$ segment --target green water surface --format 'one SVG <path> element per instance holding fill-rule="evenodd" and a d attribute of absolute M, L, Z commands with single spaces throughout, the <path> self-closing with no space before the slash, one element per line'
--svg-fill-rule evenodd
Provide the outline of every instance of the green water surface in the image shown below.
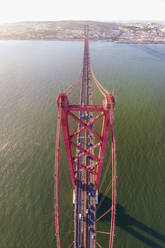
<path fill-rule="evenodd" d="M 76 77 L 80 70 L 83 53 L 83 42 L 33 41 L 0 41 L 0 48 L 0 176 L 0 248 L 51 248 L 56 247 L 54 221 L 54 199 L 53 186 L 54 154 L 57 116 L 56 98 L 59 91 L 65 89 Z M 165 130 L 165 45 L 140 45 L 116 44 L 105 42 L 90 42 L 92 64 L 96 76 L 108 90 L 114 89 L 116 98 L 115 117 L 115 124 L 117 155 L 117 206 L 115 240 L 114 248 L 143 248 L 147 247 L 158 248 L 165 248 Z M 108 218 L 104 217 L 101 224 L 102 228 L 109 228 Z M 72 207 L 72 199 L 68 200 L 64 194 L 61 199 Z M 108 247 L 106 239 L 101 235 L 102 247 Z M 106 207 L 112 201 L 109 193 L 105 201 Z"/>

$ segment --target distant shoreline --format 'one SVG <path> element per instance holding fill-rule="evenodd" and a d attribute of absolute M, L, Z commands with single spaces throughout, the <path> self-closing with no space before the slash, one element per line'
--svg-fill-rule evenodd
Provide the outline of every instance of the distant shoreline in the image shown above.
<path fill-rule="evenodd" d="M 80 21 L 57 21 L 53 22 L 23 22 L 8 24 L 0 25 L 0 40 L 46 40 L 69 41 L 80 41 L 84 39 L 84 25 L 89 24 L 89 39 L 95 41 L 99 40 L 123 44 L 165 44 L 165 24 L 161 23 L 148 22 L 144 23 L 112 23 L 102 22 Z"/>
<path fill-rule="evenodd" d="M 118 41 L 113 41 L 105 39 L 99 39 L 95 40 L 97 39 L 93 40 L 95 39 L 90 39 L 90 41 L 98 42 L 101 41 L 109 43 L 122 44 L 140 44 L 144 45 L 155 44 L 163 44 L 161 45 L 165 44 L 165 40 L 164 42 L 148 42 L 150 41 L 146 42 L 134 42 Z M 85 40 L 81 39 L 1 39 L 0 37 L 0 41 L 76 41 L 74 42 L 79 41 L 83 42 Z"/>

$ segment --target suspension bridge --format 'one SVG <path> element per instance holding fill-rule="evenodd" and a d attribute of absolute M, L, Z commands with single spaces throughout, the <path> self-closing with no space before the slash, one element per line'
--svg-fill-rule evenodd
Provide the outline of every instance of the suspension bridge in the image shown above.
<path fill-rule="evenodd" d="M 63 139 L 63 148 L 62 157 L 66 156 L 69 175 L 73 190 L 73 230 L 68 230 L 68 233 L 72 234 L 73 241 L 67 246 L 77 248 L 88 248 L 103 247 L 101 243 L 97 238 L 98 235 L 104 235 L 108 236 L 108 242 L 106 247 L 112 248 L 114 241 L 115 218 L 116 204 L 116 158 L 115 145 L 114 122 L 114 113 L 115 101 L 114 94 L 106 90 L 95 77 L 90 61 L 89 46 L 89 27 L 86 25 L 84 29 L 84 53 L 82 67 L 77 79 L 64 92 L 60 93 L 57 99 L 58 111 L 58 118 L 56 136 L 55 165 L 54 178 L 55 189 L 54 193 L 55 219 L 56 236 L 57 248 L 63 248 L 62 243 L 64 236 L 60 221 L 67 215 L 65 210 L 60 218 L 61 207 L 59 197 L 61 197 L 60 188 L 65 182 L 65 178 L 62 183 L 59 180 L 59 169 L 63 166 L 60 160 L 61 139 Z M 104 204 L 104 200 L 106 196 L 111 190 L 111 206 L 97 218 L 97 212 L 100 206 Z M 109 231 L 101 230 L 97 230 L 97 223 L 108 214 L 110 218 L 109 225 Z M 100 200 L 98 196 L 106 180 L 106 187 Z M 105 156 L 109 156 L 107 164 L 104 162 Z M 72 215 L 70 212 L 68 218 Z M 107 149 L 110 147 L 111 151 Z M 72 100 L 70 100 L 72 95 Z"/>

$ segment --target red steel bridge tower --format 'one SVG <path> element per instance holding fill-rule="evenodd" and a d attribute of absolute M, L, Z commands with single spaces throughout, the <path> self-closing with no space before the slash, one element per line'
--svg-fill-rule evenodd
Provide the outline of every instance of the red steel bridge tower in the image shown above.
<path fill-rule="evenodd" d="M 84 52 L 83 61 L 80 73 L 77 80 L 64 92 L 60 93 L 57 99 L 58 111 L 58 117 L 56 137 L 55 164 L 54 180 L 55 184 L 55 221 L 57 248 L 62 248 L 63 233 L 60 229 L 60 219 L 59 212 L 61 208 L 59 205 L 59 188 L 61 184 L 59 181 L 59 170 L 62 165 L 60 162 L 61 137 L 63 136 L 63 147 L 67 161 L 71 181 L 73 190 L 73 210 L 74 214 L 73 223 L 73 242 L 67 247 L 82 248 L 89 248 L 102 247 L 101 242 L 97 241 L 97 235 L 102 234 L 108 236 L 108 242 L 106 247 L 112 248 L 114 241 L 115 215 L 116 207 L 116 158 L 115 145 L 114 122 L 114 109 L 115 103 L 114 94 L 107 91 L 95 77 L 90 61 L 89 50 L 88 27 L 86 24 L 84 34 Z M 106 193 L 111 191 L 111 206 L 103 213 L 98 218 L 96 212 L 104 202 Z M 109 215 L 109 232 L 97 230 L 97 222 L 107 215 Z M 69 97 L 77 87 L 79 90 L 79 97 L 74 94 L 74 98 L 79 100 L 79 104 L 70 104 Z M 106 177 L 106 186 L 104 194 L 102 194 L 102 198 L 98 200 L 98 195 L 105 179 Z M 109 156 L 109 161 L 103 166 L 105 156 Z M 102 101 L 100 105 L 98 103 L 102 96 Z M 72 130 L 75 124 L 76 129 Z M 104 168 L 104 175 L 101 174 Z M 63 184 L 66 183 L 64 179 Z M 109 175 L 109 170 L 111 171 Z"/>

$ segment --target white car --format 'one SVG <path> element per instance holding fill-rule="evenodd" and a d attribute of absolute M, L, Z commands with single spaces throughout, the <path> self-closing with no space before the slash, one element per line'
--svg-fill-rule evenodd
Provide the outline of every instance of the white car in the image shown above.
<path fill-rule="evenodd" d="M 80 212 L 79 215 L 79 220 L 81 220 L 82 216 Z"/>

